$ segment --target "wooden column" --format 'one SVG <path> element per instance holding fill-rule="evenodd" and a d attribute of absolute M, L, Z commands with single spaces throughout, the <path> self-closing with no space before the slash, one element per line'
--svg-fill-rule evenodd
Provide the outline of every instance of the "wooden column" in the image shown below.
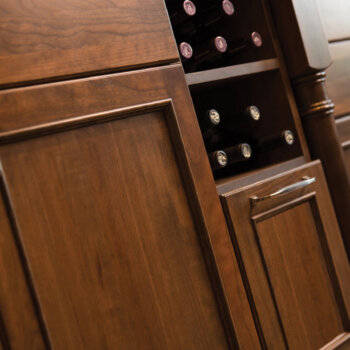
<path fill-rule="evenodd" d="M 342 233 L 348 256 L 350 256 L 350 220 L 349 216 L 350 200 L 350 185 L 342 149 L 339 140 L 333 116 L 334 103 L 328 98 L 325 82 L 326 76 L 324 71 L 331 63 L 331 58 L 326 37 L 322 25 L 316 0 L 270 0 L 280 42 L 284 53 L 288 71 L 293 85 L 301 118 L 312 158 L 315 159 L 319 158 L 322 162 L 333 201 L 334 206 Z"/>

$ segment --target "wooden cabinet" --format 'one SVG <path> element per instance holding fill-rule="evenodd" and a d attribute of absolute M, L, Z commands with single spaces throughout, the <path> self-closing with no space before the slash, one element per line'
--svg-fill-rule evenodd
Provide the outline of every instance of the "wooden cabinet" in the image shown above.
<path fill-rule="evenodd" d="M 1 322 L 0 340 L 5 349 L 122 349 L 228 349 L 240 344 L 245 349 L 258 349 L 260 345 L 216 190 L 195 118 L 191 118 L 192 110 L 181 66 L 164 68 L 49 84 L 30 88 L 3 90 L 0 98 L 2 129 L 0 134 L 1 186 L 0 298 Z"/>
<path fill-rule="evenodd" d="M 184 74 L 163 0 L 96 1 L 70 0 L 5 0 L 0 7 L 0 350 L 103 350 L 203 350 L 316 349 L 324 346 L 328 349 L 349 347 L 349 268 L 320 165 L 316 162 L 308 165 L 309 155 L 267 1 L 250 0 L 235 7 L 233 20 L 222 26 L 229 41 L 261 33 L 265 45 L 247 50 L 218 66 L 205 63 L 198 71 Z M 213 178 L 197 119 L 201 120 L 201 109 L 216 107 L 216 96 L 222 96 L 222 108 L 229 115 L 253 104 L 261 106 L 264 122 L 249 135 L 252 145 L 274 133 L 289 129 L 296 135 L 294 148 L 274 151 L 252 158 L 253 164 Z M 259 201 L 248 198 L 267 194 L 300 182 L 310 186 L 294 190 L 282 196 Z M 206 20 L 205 9 L 198 4 L 201 20 Z M 179 2 L 168 0 L 173 7 Z"/>
<path fill-rule="evenodd" d="M 349 266 L 330 200 L 322 169 L 317 161 L 268 180 L 239 189 L 230 191 L 227 185 L 221 196 L 236 253 L 240 258 L 242 273 L 246 275 L 246 284 L 257 323 L 261 328 L 263 340 L 268 349 L 318 349 L 327 345 L 326 349 L 333 349 L 339 341 L 347 349 L 350 345 L 350 328 L 348 315 L 350 310 L 350 277 Z"/>

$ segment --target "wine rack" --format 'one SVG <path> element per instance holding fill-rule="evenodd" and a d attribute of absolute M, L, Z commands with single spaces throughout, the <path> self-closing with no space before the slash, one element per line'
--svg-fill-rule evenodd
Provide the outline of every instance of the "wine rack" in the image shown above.
<path fill-rule="evenodd" d="M 240 143 L 248 143 L 252 149 L 252 155 L 248 161 L 235 164 L 225 169 L 220 170 L 216 175 L 220 176 L 254 169 L 258 167 L 270 165 L 297 157 L 302 153 L 300 143 L 287 97 L 283 92 L 283 83 L 278 70 L 233 79 L 221 80 L 205 84 L 190 86 L 190 90 L 200 125 L 203 132 L 203 137 L 208 153 Z M 262 141 L 279 134 L 284 130 L 291 130 L 295 137 L 293 145 L 277 145 L 266 150 L 260 145 Z M 209 109 L 216 109 L 220 115 L 220 124 L 211 127 L 212 133 L 207 133 L 208 128 L 204 120 Z M 248 106 L 256 106 L 260 112 L 260 118 L 256 121 L 242 121 L 241 115 Z"/>
<path fill-rule="evenodd" d="M 286 76 L 280 51 L 267 10 L 268 5 L 262 0 L 231 0 L 183 1 L 165 0 L 188 84 L 206 148 L 215 178 L 229 177 L 282 163 L 308 155 L 307 149 Z M 249 106 L 255 106 L 261 115 L 255 123 L 241 116 Z M 219 122 L 212 124 L 208 123 L 208 112 L 213 109 L 218 115 Z M 224 154 L 225 149 L 232 153 L 232 148 L 237 159 L 234 161 Z M 283 135 L 289 139 L 283 140 Z"/>
<path fill-rule="evenodd" d="M 175 20 L 181 12 L 186 13 L 183 8 L 185 2 L 181 1 L 167 1 L 169 13 L 173 26 L 175 38 L 177 42 L 184 67 L 186 73 L 220 67 L 255 61 L 270 58 L 275 56 L 273 45 L 270 40 L 263 9 L 261 3 L 253 0 L 245 1 L 226 0 L 208 1 L 190 1 L 196 9 L 189 13 L 196 13 L 193 15 L 185 15 L 185 19 L 179 22 Z M 224 38 L 227 44 L 227 48 L 225 52 L 216 51 L 214 43 L 216 38 Z M 181 55 L 181 44 L 188 43 L 193 51 L 191 55 Z M 232 5 L 233 11 L 229 16 L 223 9 L 226 1 Z M 205 58 L 212 54 L 213 52 L 215 57 Z"/>

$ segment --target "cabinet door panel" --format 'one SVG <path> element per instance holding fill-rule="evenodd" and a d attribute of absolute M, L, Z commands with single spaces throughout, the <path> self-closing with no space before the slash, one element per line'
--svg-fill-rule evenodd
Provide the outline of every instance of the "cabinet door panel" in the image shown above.
<path fill-rule="evenodd" d="M 35 307 L 37 305 L 27 270 L 28 267 L 23 260 L 22 250 L 18 251 L 18 232 L 13 219 L 13 215 L 6 191 L 4 180 L 2 176 L 2 171 L 0 168 L 0 257 L 0 274 L 1 278 L 0 289 L 0 349 L 9 349 L 18 350 L 35 349 L 40 350 L 45 349 L 46 335 L 45 327 L 42 327 L 40 310 Z"/>
<path fill-rule="evenodd" d="M 257 320 L 261 325 L 268 348 L 277 348 L 278 332 L 289 349 L 319 349 L 349 330 L 349 266 L 330 202 L 320 166 L 316 164 L 256 185 L 246 189 L 223 195 L 222 199 L 232 231 L 232 236 L 237 245 L 242 259 L 241 264 L 247 275 L 248 281 L 247 287 L 251 290 L 253 306 L 257 311 Z M 283 195 L 269 198 L 260 201 L 254 196 L 261 197 L 294 183 L 304 184 L 303 176 L 315 177 L 316 182 Z M 348 337 L 343 337 L 343 346 L 350 345 Z"/>
<path fill-rule="evenodd" d="M 197 242 L 196 230 L 171 145 L 163 111 L 143 113 L 104 124 L 90 126 L 19 143 L 2 149 L 1 158 L 24 246 L 33 275 L 38 295 L 53 345 L 61 349 L 99 349 L 104 343 L 107 348 L 132 349 L 177 349 L 191 346 L 226 348 L 215 304 Z"/>
<path fill-rule="evenodd" d="M 34 116 L 37 124 L 29 123 L 15 104 L 8 110 L 0 110 L 8 121 L 0 135 L 0 158 L 6 183 L 6 192 L 10 198 L 24 256 L 52 348 L 65 350 L 74 349 L 228 349 L 238 344 L 245 349 L 256 349 L 260 346 L 239 272 L 225 226 L 214 183 L 207 163 L 199 129 L 193 114 L 181 67 L 157 69 L 136 72 L 38 87 L 42 100 L 32 100 L 33 89 L 10 90 L 1 96 L 6 102 L 7 97 L 28 102 L 25 114 Z M 211 201 L 208 207 L 203 206 L 204 198 Z M 85 114 L 76 115 L 78 105 Z M 236 323 L 237 315 L 243 316 Z M 230 280 L 230 288 L 225 287 Z"/>
<path fill-rule="evenodd" d="M 256 224 L 256 230 L 267 271 L 272 287 L 276 303 L 288 343 L 292 349 L 316 349 L 325 344 L 334 336 L 342 332 L 342 322 L 325 262 L 322 258 L 322 252 L 320 242 L 317 236 L 318 232 L 314 221 L 311 207 L 313 203 L 306 201 L 271 217 L 260 217 Z M 306 221 L 305 218 L 312 218 Z"/>

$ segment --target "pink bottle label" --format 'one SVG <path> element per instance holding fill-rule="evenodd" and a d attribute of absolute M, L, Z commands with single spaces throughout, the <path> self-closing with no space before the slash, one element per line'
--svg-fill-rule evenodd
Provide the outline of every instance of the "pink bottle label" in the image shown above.
<path fill-rule="evenodd" d="M 229 0 L 223 0 L 222 3 L 222 7 L 224 11 L 227 15 L 233 15 L 234 13 L 234 7 L 231 1 Z"/>
<path fill-rule="evenodd" d="M 263 41 L 261 35 L 257 32 L 253 32 L 251 35 L 251 39 L 253 43 L 256 47 L 261 47 L 263 43 Z"/>
<path fill-rule="evenodd" d="M 180 49 L 181 54 L 184 58 L 189 59 L 191 58 L 193 54 L 193 50 L 190 44 L 186 43 L 187 42 L 182 42 L 179 47 Z"/>
<path fill-rule="evenodd" d="M 194 16 L 196 13 L 196 8 L 195 4 L 191 1 L 189 0 L 185 0 L 183 3 L 183 7 L 186 14 L 190 16 Z"/>
<path fill-rule="evenodd" d="M 215 46 L 218 51 L 222 53 L 226 52 L 227 48 L 227 43 L 225 39 L 223 37 L 219 36 L 214 39 Z"/>

